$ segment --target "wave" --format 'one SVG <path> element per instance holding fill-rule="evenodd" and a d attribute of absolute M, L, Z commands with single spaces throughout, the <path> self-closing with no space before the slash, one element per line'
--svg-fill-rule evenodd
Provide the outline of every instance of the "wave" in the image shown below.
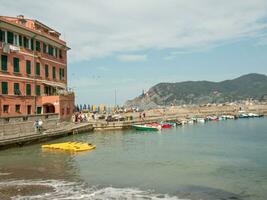
<path fill-rule="evenodd" d="M 70 182 L 55 180 L 17 180 L 11 181 L 0 182 L 0 187 L 13 187 L 11 186 L 17 187 L 21 186 L 22 187 L 32 187 L 36 186 L 41 187 L 39 186 L 50 187 L 54 189 L 43 194 L 33 195 L 18 195 L 11 198 L 11 199 L 22 200 L 36 200 L 36 199 L 40 200 L 44 199 L 55 200 L 92 200 L 96 199 L 98 200 L 103 199 L 118 200 L 116 199 L 123 200 L 143 200 L 141 199 L 148 200 L 166 200 L 164 199 L 173 200 L 182 200 L 175 196 L 171 196 L 167 194 L 158 194 L 151 191 L 145 191 L 135 188 L 120 188 L 108 187 L 102 188 L 94 187 L 90 187 L 85 184 L 82 184 L 74 182 Z"/>

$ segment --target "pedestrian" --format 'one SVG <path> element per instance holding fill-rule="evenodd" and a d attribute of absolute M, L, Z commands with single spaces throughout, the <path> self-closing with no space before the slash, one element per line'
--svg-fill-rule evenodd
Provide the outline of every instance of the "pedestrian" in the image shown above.
<path fill-rule="evenodd" d="M 142 115 L 140 111 L 139 115 L 140 121 L 142 119 Z"/>
<path fill-rule="evenodd" d="M 41 132 L 41 130 L 43 127 L 42 128 L 43 124 L 43 122 L 40 118 L 38 121 L 38 131 Z"/>
<path fill-rule="evenodd" d="M 143 116 L 144 120 L 146 116 L 145 112 L 144 111 Z"/>
<path fill-rule="evenodd" d="M 35 120 L 34 124 L 33 125 L 35 132 L 37 133 L 39 129 L 39 125 L 38 120 Z"/>

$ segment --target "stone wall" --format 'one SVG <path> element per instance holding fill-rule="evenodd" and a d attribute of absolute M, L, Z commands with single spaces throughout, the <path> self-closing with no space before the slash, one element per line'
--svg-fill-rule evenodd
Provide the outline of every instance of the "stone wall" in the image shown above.
<path fill-rule="evenodd" d="M 45 114 L 41 115 L 32 115 L 28 116 L 12 117 L 4 117 L 0 118 L 0 139 L 5 139 L 18 137 L 30 135 L 35 133 L 34 126 L 35 119 L 36 120 L 41 119 L 43 122 L 43 127 L 46 131 L 46 129 L 50 129 L 55 127 L 59 121 L 59 115 L 57 114 Z"/>

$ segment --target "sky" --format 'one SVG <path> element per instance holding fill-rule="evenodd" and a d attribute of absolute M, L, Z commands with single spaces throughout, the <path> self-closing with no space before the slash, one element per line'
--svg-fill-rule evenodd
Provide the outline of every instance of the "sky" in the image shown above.
<path fill-rule="evenodd" d="M 22 14 L 28 18 L 36 19 L 62 33 L 61 37 L 71 49 L 68 53 L 68 85 L 76 92 L 76 103 L 115 105 L 115 92 L 116 94 L 116 103 L 122 105 L 126 100 L 131 99 L 141 94 L 142 90 L 147 90 L 154 85 L 161 82 L 177 82 L 191 80 L 195 81 L 199 80 L 220 81 L 233 78 L 250 73 L 256 73 L 267 74 L 267 0 L 121 0 L 47 0 L 43 1 L 29 0 L 22 0 L 12 1 L 0 0 L 0 15 L 15 16 Z"/>

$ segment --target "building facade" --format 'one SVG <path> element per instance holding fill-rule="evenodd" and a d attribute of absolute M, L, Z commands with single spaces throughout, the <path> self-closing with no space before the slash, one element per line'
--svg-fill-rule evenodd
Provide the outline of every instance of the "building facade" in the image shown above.
<path fill-rule="evenodd" d="M 18 116 L 51 113 L 58 113 L 61 119 L 67 119 L 71 117 L 74 109 L 74 93 L 69 91 L 67 87 L 67 52 L 69 49 L 64 41 L 59 38 L 61 34 L 36 20 L 28 19 L 21 15 L 17 17 L 10 17 L 0 16 L 0 101 L 0 117 Z"/>

